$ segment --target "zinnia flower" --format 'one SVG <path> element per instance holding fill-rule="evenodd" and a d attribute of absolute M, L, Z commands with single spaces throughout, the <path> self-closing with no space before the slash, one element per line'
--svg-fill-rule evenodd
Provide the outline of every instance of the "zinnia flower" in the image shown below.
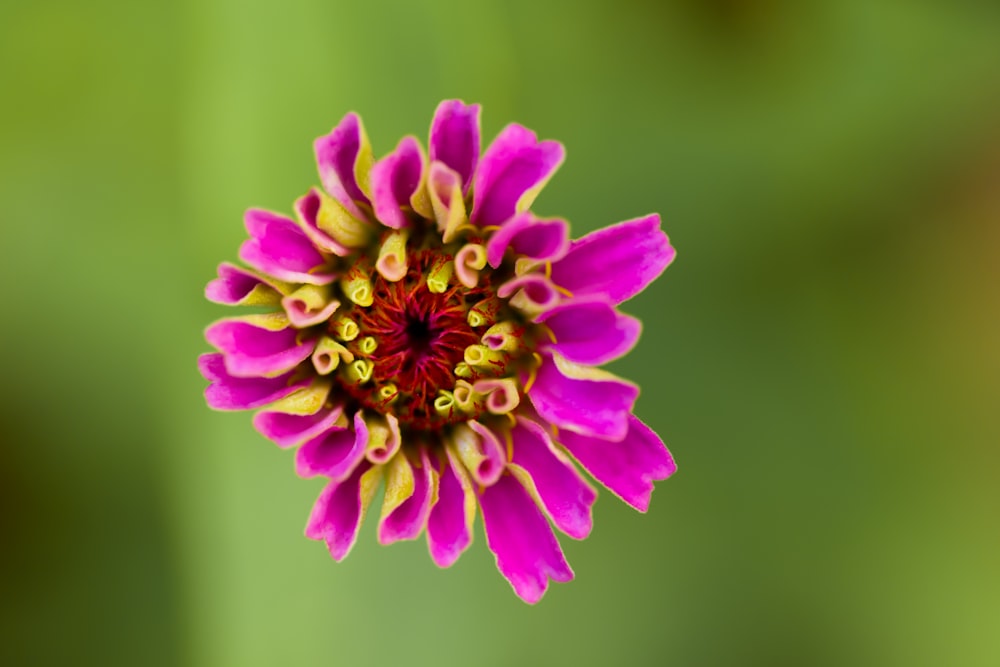
<path fill-rule="evenodd" d="M 487 541 L 500 570 L 523 600 L 537 603 L 551 580 L 563 582 L 574 577 L 550 524 L 577 540 L 590 534 L 595 491 L 572 461 L 638 511 L 647 510 L 653 483 L 674 473 L 675 464 L 659 437 L 632 413 L 639 387 L 596 367 L 628 353 L 640 335 L 640 323 L 616 307 L 645 288 L 672 260 L 675 254 L 656 214 L 621 222 L 570 242 L 566 220 L 537 218 L 528 207 L 564 159 L 563 147 L 517 124 L 507 125 L 481 156 L 479 107 L 454 100 L 440 103 L 431 124 L 427 155 L 417 138 L 405 137 L 391 153 L 376 162 L 359 117 L 352 112 L 314 145 L 323 189 L 313 188 L 295 203 L 296 219 L 253 208 L 244 215 L 249 237 L 238 254 L 249 269 L 223 262 L 205 294 L 217 303 L 272 307 L 271 311 L 220 320 L 207 328 L 206 340 L 219 351 L 199 357 L 209 406 L 221 410 L 255 410 L 254 427 L 281 447 L 296 447 L 296 473 L 328 478 L 307 522 L 306 536 L 325 542 L 337 562 L 348 554 L 379 484 L 385 482 L 377 538 L 383 545 L 425 534 L 432 560 L 448 568 L 470 544 L 477 507 L 482 513 Z"/>

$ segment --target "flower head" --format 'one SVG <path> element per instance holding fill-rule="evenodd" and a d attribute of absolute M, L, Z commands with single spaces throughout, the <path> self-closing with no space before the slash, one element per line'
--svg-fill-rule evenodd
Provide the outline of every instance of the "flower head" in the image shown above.
<path fill-rule="evenodd" d="M 199 357 L 209 406 L 221 410 L 255 410 L 254 427 L 281 447 L 296 447 L 297 474 L 328 478 L 307 522 L 306 536 L 325 541 L 334 560 L 346 557 L 380 483 L 385 485 L 377 536 L 382 545 L 426 535 L 431 557 L 441 567 L 449 567 L 470 544 L 477 506 L 482 513 L 488 545 L 517 594 L 531 604 L 542 598 L 549 580 L 568 581 L 573 576 L 550 524 L 576 540 L 589 535 L 596 492 L 571 460 L 640 512 L 647 510 L 653 482 L 673 474 L 675 463 L 657 435 L 631 413 L 639 388 L 597 367 L 629 352 L 640 335 L 640 323 L 616 308 L 658 276 L 675 256 L 656 214 L 619 223 L 570 242 L 566 220 L 537 218 L 529 210 L 533 200 L 564 159 L 563 147 L 513 123 L 480 155 L 479 105 L 442 101 L 432 120 L 427 155 L 418 140 L 409 136 L 377 163 L 359 117 L 352 113 L 314 145 L 323 189 L 313 188 L 295 203 L 296 220 L 253 208 L 245 216 L 249 238 L 238 253 L 249 269 L 224 262 L 206 289 L 206 298 L 219 303 L 270 307 L 271 311 L 221 320 L 208 327 L 205 338 L 219 351 Z"/>

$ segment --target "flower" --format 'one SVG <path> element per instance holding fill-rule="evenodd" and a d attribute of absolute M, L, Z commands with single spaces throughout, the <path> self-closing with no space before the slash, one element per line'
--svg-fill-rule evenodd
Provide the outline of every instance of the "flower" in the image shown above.
<path fill-rule="evenodd" d="M 348 555 L 380 482 L 385 488 L 377 535 L 382 545 L 425 535 L 434 563 L 448 568 L 470 544 L 477 506 L 482 513 L 487 541 L 501 571 L 524 601 L 537 603 L 551 580 L 565 582 L 574 577 L 549 522 L 572 539 L 589 535 L 596 492 L 571 459 L 639 512 L 647 509 L 654 481 L 667 478 L 677 467 L 658 436 L 631 413 L 639 388 L 597 367 L 630 351 L 640 335 L 640 322 L 616 309 L 657 277 L 676 255 L 655 214 L 622 222 L 570 242 L 566 220 L 537 218 L 528 207 L 564 159 L 563 147 L 513 123 L 480 155 L 479 107 L 454 100 L 440 103 L 431 123 L 428 154 L 414 136 L 402 139 L 394 151 L 376 162 L 359 117 L 352 112 L 314 145 L 323 189 L 313 188 L 295 203 L 296 220 L 253 208 L 244 217 L 249 236 L 238 252 L 248 269 L 224 262 L 206 289 L 206 298 L 219 303 L 270 307 L 272 311 L 219 320 L 206 329 L 206 339 L 219 351 L 199 357 L 209 406 L 219 410 L 255 410 L 254 427 L 281 447 L 298 447 L 294 465 L 299 476 L 329 479 L 307 519 L 306 536 L 325 541 L 335 561 Z"/>

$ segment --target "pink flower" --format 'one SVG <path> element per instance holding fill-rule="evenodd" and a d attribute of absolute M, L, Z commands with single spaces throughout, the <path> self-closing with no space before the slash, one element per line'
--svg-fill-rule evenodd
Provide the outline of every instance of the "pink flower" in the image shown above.
<path fill-rule="evenodd" d="M 217 303 L 273 307 L 273 312 L 223 319 L 207 327 L 206 338 L 218 351 L 200 357 L 208 404 L 218 410 L 256 410 L 253 426 L 281 447 L 296 447 L 297 474 L 328 478 L 307 522 L 306 536 L 325 541 L 335 561 L 348 555 L 379 483 L 386 484 L 377 535 L 382 545 L 425 535 L 433 561 L 448 568 L 470 544 L 477 506 L 482 512 L 488 544 L 501 571 L 524 601 L 537 603 L 551 581 L 569 581 L 573 576 L 551 526 L 577 540 L 589 535 L 596 492 L 574 463 L 637 510 L 647 510 L 654 481 L 668 478 L 677 468 L 659 437 L 631 413 L 639 388 L 597 367 L 629 352 L 640 335 L 640 323 L 616 307 L 645 288 L 676 255 L 655 214 L 619 223 L 570 242 L 566 220 L 536 218 L 528 208 L 563 160 L 563 147 L 516 124 L 508 125 L 480 156 L 479 106 L 455 100 L 440 103 L 432 121 L 427 155 L 417 139 L 406 136 L 390 154 L 375 162 L 359 117 L 352 113 L 314 143 L 323 190 L 313 188 L 295 203 L 296 220 L 252 208 L 244 216 L 249 236 L 238 254 L 249 269 L 223 263 L 205 295 Z"/>

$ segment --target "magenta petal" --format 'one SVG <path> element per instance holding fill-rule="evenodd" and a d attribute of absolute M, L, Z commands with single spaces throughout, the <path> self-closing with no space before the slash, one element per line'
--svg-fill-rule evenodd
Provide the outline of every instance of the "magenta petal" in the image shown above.
<path fill-rule="evenodd" d="M 536 423 L 521 419 L 512 431 L 513 445 L 513 455 L 512 464 L 521 468 L 527 473 L 548 515 L 559 529 L 573 538 L 580 539 L 587 537 L 592 529 L 592 518 L 591 509 L 597 497 L 595 490 L 585 481 L 571 461 L 555 449 L 544 429 Z"/>
<path fill-rule="evenodd" d="M 512 585 L 517 595 L 530 604 L 538 602 L 546 591 L 549 579 L 559 582 L 567 582 L 573 578 L 573 573 L 565 559 L 558 542 L 546 519 L 529 494 L 516 478 L 505 474 L 495 484 L 483 490 L 480 500 L 489 548 L 496 556 L 498 569 Z"/>
<path fill-rule="evenodd" d="M 606 373 L 589 369 L 574 369 L 572 376 L 565 373 L 550 355 L 544 355 L 543 362 L 537 371 L 535 382 L 527 393 L 532 404 L 542 418 L 560 427 L 586 435 L 618 441 L 625 437 L 628 429 L 628 416 L 638 395 L 638 387 Z M 561 362 L 568 370 L 572 365 Z"/>
<path fill-rule="evenodd" d="M 467 194 L 479 158 L 480 150 L 480 108 L 478 104 L 466 105 L 460 100 L 445 100 L 438 105 L 432 121 L 429 138 L 429 160 L 442 162 L 458 174 L 461 178 L 463 194 Z"/>
<path fill-rule="evenodd" d="M 626 354 L 636 343 L 641 332 L 641 323 L 637 319 L 619 312 L 604 300 L 573 300 L 554 307 L 538 316 L 535 321 L 546 324 L 553 333 L 556 342 L 548 347 L 570 361 L 588 365 L 601 365 Z"/>
<path fill-rule="evenodd" d="M 314 245 L 321 250 L 339 256 L 347 256 L 352 251 L 340 243 L 318 227 L 318 217 L 322 202 L 319 191 L 315 188 L 311 188 L 309 192 L 295 201 L 294 208 L 302 230 Z"/>
<path fill-rule="evenodd" d="M 230 374 L 240 377 L 273 376 L 290 370 L 310 356 L 315 346 L 315 340 L 298 341 L 298 330 L 290 327 L 276 331 L 236 319 L 225 319 L 214 323 L 206 329 L 205 336 L 208 342 L 225 354 L 225 365 Z"/>
<path fill-rule="evenodd" d="M 218 266 L 218 277 L 207 284 L 205 290 L 205 295 L 208 300 L 227 305 L 236 305 L 248 302 L 254 290 L 259 288 L 266 293 L 273 294 L 274 299 L 280 298 L 280 294 L 275 285 L 264 278 L 244 269 L 229 263 L 224 262 Z"/>
<path fill-rule="evenodd" d="M 296 473 L 305 478 L 322 475 L 335 480 L 345 478 L 363 461 L 368 438 L 368 432 L 358 412 L 354 417 L 354 428 L 331 427 L 323 433 L 307 441 L 296 451 Z"/>
<path fill-rule="evenodd" d="M 630 414 L 628 432 L 621 442 L 613 442 L 584 436 L 567 431 L 560 432 L 559 440 L 566 449 L 593 477 L 626 502 L 644 513 L 648 508 L 653 487 L 653 481 L 666 479 L 676 471 L 677 467 L 669 452 L 655 432 L 634 416 Z"/>
<path fill-rule="evenodd" d="M 351 112 L 327 135 L 317 138 L 314 143 L 314 148 L 321 180 L 325 190 L 356 218 L 362 220 L 367 219 L 355 202 L 370 203 L 357 181 L 355 175 L 355 164 L 362 147 L 362 129 L 360 119 L 356 113 Z"/>
<path fill-rule="evenodd" d="M 274 411 L 262 411 L 255 415 L 252 422 L 256 430 L 281 447 L 291 447 L 316 436 L 330 428 L 335 424 L 342 414 L 342 405 L 329 408 L 324 408 L 311 415 L 291 414 Z"/>
<path fill-rule="evenodd" d="M 672 262 L 676 254 L 665 233 L 661 231 L 659 214 L 652 215 L 619 223 L 593 232 L 573 242 L 567 255 L 553 264 L 551 277 L 554 282 L 577 296 L 595 295 L 605 297 L 617 305 L 640 292 Z"/>
<path fill-rule="evenodd" d="M 504 128 L 483 155 L 476 174 L 473 207 L 470 221 L 481 226 L 501 225 L 518 211 L 526 194 L 531 199 L 565 159 L 562 145 L 554 141 L 538 141 L 534 132 L 518 124 L 512 124 Z"/>
<path fill-rule="evenodd" d="M 479 436 L 478 445 L 482 459 L 473 467 L 469 471 L 476 483 L 485 486 L 493 485 L 504 471 L 507 462 L 505 449 L 496 434 L 489 428 L 477 421 L 471 420 L 466 423 L 475 434 Z"/>
<path fill-rule="evenodd" d="M 545 220 L 537 218 L 526 212 L 515 216 L 492 235 L 487 245 L 487 257 L 491 267 L 498 268 L 508 247 L 512 248 L 517 255 L 540 261 L 553 261 L 559 259 L 569 250 L 569 225 L 564 220 L 558 219 Z"/>
<path fill-rule="evenodd" d="M 410 496 L 381 520 L 378 529 L 378 540 L 380 544 L 387 545 L 400 540 L 412 540 L 417 538 L 427 524 L 435 492 L 435 471 L 428 457 L 427 448 L 422 448 L 419 465 L 411 465 L 414 478 L 414 491 Z M 401 453 L 396 456 L 405 456 Z"/>
<path fill-rule="evenodd" d="M 239 251 L 240 258 L 253 268 L 284 281 L 322 285 L 331 282 L 335 277 L 334 273 L 320 271 L 325 265 L 325 259 L 302 230 L 292 220 L 276 214 L 257 209 L 249 209 L 245 215 L 245 224 L 251 238 L 244 242 Z"/>
<path fill-rule="evenodd" d="M 205 390 L 206 400 L 210 407 L 219 410 L 245 410 L 259 408 L 285 397 L 309 385 L 311 381 L 308 377 L 293 383 L 293 372 L 271 378 L 243 378 L 230 375 L 226 369 L 222 353 L 208 353 L 199 356 L 198 363 L 200 372 L 211 383 Z"/>
<path fill-rule="evenodd" d="M 472 542 L 472 526 L 475 515 L 475 502 L 468 474 L 460 462 L 445 447 L 444 451 L 447 459 L 440 476 L 437 502 L 432 507 L 427 523 L 427 537 L 430 554 L 435 563 L 442 568 L 450 567 Z"/>
<path fill-rule="evenodd" d="M 387 155 L 373 165 L 370 178 L 375 217 L 387 226 L 398 229 L 408 226 L 409 222 L 401 207 L 409 207 L 411 198 L 420 184 L 424 166 L 424 160 L 419 143 L 414 137 L 404 137 L 399 143 L 395 151 Z"/>
<path fill-rule="evenodd" d="M 340 481 L 333 481 L 324 488 L 313 507 L 305 531 L 306 537 L 325 541 L 334 560 L 339 561 L 345 558 L 355 543 L 367 504 L 366 489 L 362 479 L 371 466 L 366 462 L 362 462 L 347 479 Z"/>
<path fill-rule="evenodd" d="M 500 298 L 508 298 L 520 291 L 526 301 L 530 303 L 537 310 L 543 310 L 553 308 L 562 301 L 562 297 L 551 281 L 539 274 L 529 273 L 509 280 L 501 285 L 496 292 Z"/>

